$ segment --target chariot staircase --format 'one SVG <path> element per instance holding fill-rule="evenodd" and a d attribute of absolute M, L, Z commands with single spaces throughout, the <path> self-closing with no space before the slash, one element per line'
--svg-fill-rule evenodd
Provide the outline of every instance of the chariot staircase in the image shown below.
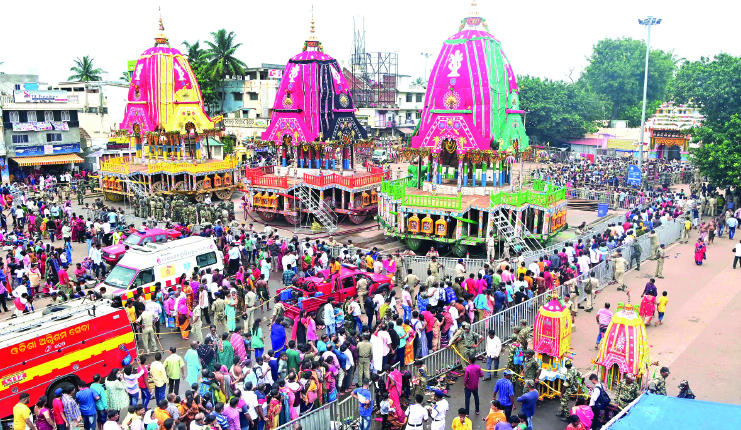
<path fill-rule="evenodd" d="M 522 230 L 522 234 L 518 234 L 509 220 L 503 215 L 502 211 L 497 210 L 492 213 L 494 224 L 495 225 L 499 236 L 504 238 L 505 242 L 517 252 L 521 252 L 524 254 L 532 252 L 531 247 L 527 244 L 523 238 L 528 235 L 533 236 L 520 221 L 520 227 Z"/>
<path fill-rule="evenodd" d="M 306 207 L 326 231 L 331 233 L 337 230 L 338 219 L 337 215 L 334 211 L 324 200 L 320 199 L 319 192 L 309 187 L 301 186 L 296 189 L 296 197 L 299 197 L 301 207 Z"/>

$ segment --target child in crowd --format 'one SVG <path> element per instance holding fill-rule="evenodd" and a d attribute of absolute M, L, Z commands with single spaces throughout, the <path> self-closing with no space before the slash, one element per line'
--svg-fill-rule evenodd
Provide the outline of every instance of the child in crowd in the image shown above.
<path fill-rule="evenodd" d="M 666 306 L 668 303 L 668 296 L 667 298 L 668 292 L 663 290 L 662 295 L 658 300 L 657 306 L 658 316 L 658 320 L 654 326 L 663 325 L 663 319 L 665 312 Z"/>

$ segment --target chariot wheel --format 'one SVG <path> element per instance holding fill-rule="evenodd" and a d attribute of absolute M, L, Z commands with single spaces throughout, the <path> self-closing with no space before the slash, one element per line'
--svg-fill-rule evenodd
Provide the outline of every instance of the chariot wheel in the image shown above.
<path fill-rule="evenodd" d="M 265 221 L 272 221 L 276 219 L 277 215 L 276 213 L 270 212 L 257 211 L 258 216 Z"/>
<path fill-rule="evenodd" d="M 361 224 L 365 220 L 367 216 L 367 212 L 364 212 L 360 214 L 354 214 L 349 216 L 350 221 L 355 224 Z M 355 208 L 363 208 L 362 201 L 362 195 L 357 193 L 354 197 L 353 206 Z"/>
<path fill-rule="evenodd" d="M 118 202 L 123 201 L 124 197 L 124 195 L 110 192 L 104 192 L 105 198 L 110 201 L 114 202 Z"/>
<path fill-rule="evenodd" d="M 152 193 L 155 194 L 162 193 L 160 192 L 164 191 L 165 185 L 163 181 L 157 181 L 152 184 Z"/>
<path fill-rule="evenodd" d="M 468 246 L 463 244 L 460 242 L 456 242 L 453 248 L 453 250 L 454 254 L 458 257 L 465 257 L 467 253 L 468 249 Z"/>
<path fill-rule="evenodd" d="M 200 192 L 204 190 L 204 188 L 203 179 L 196 182 L 196 190 L 197 192 L 195 196 L 195 200 L 200 203 L 204 202 L 207 196 L 211 197 L 212 193 L 210 192 Z"/>
<path fill-rule="evenodd" d="M 215 192 L 216 196 L 220 199 L 226 201 L 230 200 L 231 197 L 235 189 L 231 188 L 227 188 L 229 189 L 223 189 Z"/>
<path fill-rule="evenodd" d="M 417 251 L 421 246 L 423 241 L 422 239 L 414 238 L 407 238 L 406 242 L 408 247 L 413 251 Z"/>
<path fill-rule="evenodd" d="M 298 215 L 293 215 L 287 214 L 285 215 L 286 221 L 290 224 L 295 226 L 299 225 L 304 215 L 302 212 L 298 212 Z M 289 199 L 288 210 L 291 211 L 297 210 L 297 206 L 294 199 Z"/>
<path fill-rule="evenodd" d="M 181 191 L 185 190 L 185 182 L 183 181 L 180 181 L 176 182 L 172 189 L 174 191 Z"/>

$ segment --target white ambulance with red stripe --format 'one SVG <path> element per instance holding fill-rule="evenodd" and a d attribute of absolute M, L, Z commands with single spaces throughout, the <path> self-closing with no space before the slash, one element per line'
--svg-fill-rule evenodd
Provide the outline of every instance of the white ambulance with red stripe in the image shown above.
<path fill-rule="evenodd" d="M 146 298 L 150 297 L 154 290 L 156 282 L 160 282 L 163 290 L 175 285 L 179 277 L 184 273 L 188 279 L 196 267 L 200 270 L 213 269 L 224 270 L 223 255 L 218 249 L 213 239 L 196 236 L 192 236 L 174 241 L 162 243 L 149 243 L 143 246 L 132 246 L 112 269 L 104 281 L 97 288 L 106 287 L 106 293 L 111 292 L 114 298 L 120 297 L 124 303 L 132 297 L 140 286 Z"/>

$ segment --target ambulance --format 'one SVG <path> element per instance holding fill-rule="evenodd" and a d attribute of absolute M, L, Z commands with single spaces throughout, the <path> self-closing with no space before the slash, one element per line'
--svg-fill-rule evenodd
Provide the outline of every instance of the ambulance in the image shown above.
<path fill-rule="evenodd" d="M 20 393 L 27 392 L 34 403 L 42 394 L 53 400 L 55 390 L 71 384 L 76 386 L 79 381 L 92 382 L 94 374 L 100 374 L 104 378 L 114 369 L 120 369 L 130 363 L 137 356 L 135 338 L 125 310 L 112 307 L 109 301 L 92 301 L 80 299 L 49 307 L 34 313 L 0 321 L 0 411 L 0 417 L 10 416 Z"/>
<path fill-rule="evenodd" d="M 184 273 L 189 278 L 196 267 L 200 270 L 215 269 L 224 270 L 223 255 L 218 249 L 213 239 L 196 236 L 192 236 L 174 241 L 159 243 L 148 243 L 142 246 L 131 246 L 120 261 L 113 267 L 105 280 L 96 288 L 105 287 L 107 293 L 112 293 L 115 299 L 120 298 L 122 304 L 133 297 L 137 289 L 141 287 L 146 298 L 150 298 L 154 290 L 156 282 L 160 282 L 163 290 L 175 285 L 178 278 Z"/>

